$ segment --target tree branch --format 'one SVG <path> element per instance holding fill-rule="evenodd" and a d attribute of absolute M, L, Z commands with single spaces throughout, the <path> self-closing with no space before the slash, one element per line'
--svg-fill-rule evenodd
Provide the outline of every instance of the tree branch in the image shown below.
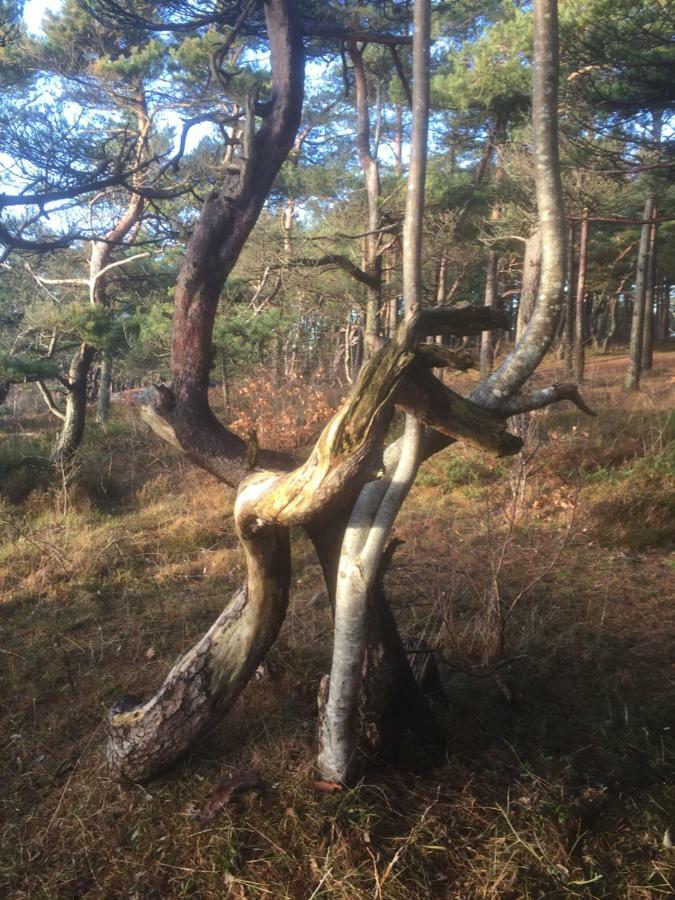
<path fill-rule="evenodd" d="M 581 411 L 590 416 L 596 417 L 595 411 L 587 405 L 581 396 L 577 385 L 572 383 L 560 383 L 526 394 L 519 394 L 500 404 L 499 409 L 500 414 L 506 417 L 543 408 L 559 401 L 568 400 L 574 403 Z"/>
<path fill-rule="evenodd" d="M 508 319 L 505 313 L 495 309 L 483 307 L 441 308 L 423 309 L 418 312 L 416 322 L 412 325 L 420 337 L 447 334 L 457 336 L 470 336 L 477 335 L 485 331 L 497 329 L 508 329 L 509 325 Z"/>
<path fill-rule="evenodd" d="M 57 405 L 51 393 L 43 381 L 38 379 L 36 383 L 48 409 L 53 415 L 63 421 L 65 420 L 65 414 Z"/>
<path fill-rule="evenodd" d="M 273 268 L 292 267 L 309 267 L 334 266 L 344 271 L 356 280 L 369 287 L 377 288 L 378 284 L 378 280 L 373 276 L 369 274 L 356 265 L 347 257 L 341 254 L 326 254 L 315 259 L 311 258 L 297 258 L 288 263 L 281 264 Z"/>
<path fill-rule="evenodd" d="M 367 30 L 349 28 L 330 23 L 317 23 L 303 22 L 302 31 L 304 35 L 310 37 L 333 38 L 345 41 L 364 42 L 393 46 L 412 45 L 412 36 L 406 35 L 400 35 L 384 34 Z"/>

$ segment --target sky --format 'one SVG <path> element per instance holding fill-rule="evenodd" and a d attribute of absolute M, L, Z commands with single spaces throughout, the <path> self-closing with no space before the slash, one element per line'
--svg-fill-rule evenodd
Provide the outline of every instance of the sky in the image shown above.
<path fill-rule="evenodd" d="M 29 29 L 33 33 L 38 33 L 40 30 L 40 26 L 43 16 L 46 11 L 56 12 L 61 7 L 61 0 L 27 0 L 24 9 L 24 20 Z"/>

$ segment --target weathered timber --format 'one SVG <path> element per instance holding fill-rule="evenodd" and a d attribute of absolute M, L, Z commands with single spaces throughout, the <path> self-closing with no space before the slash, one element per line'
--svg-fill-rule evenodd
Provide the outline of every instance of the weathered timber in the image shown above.
<path fill-rule="evenodd" d="M 486 451 L 497 458 L 517 453 L 522 448 L 522 440 L 507 431 L 505 420 L 500 414 L 485 409 L 454 392 L 428 371 L 418 368 L 401 385 L 396 398 L 397 404 L 425 424 L 456 440 L 460 440 Z"/>
<path fill-rule="evenodd" d="M 243 485 L 235 505 L 235 520 L 239 537 L 246 556 L 247 581 L 200 641 L 184 655 L 172 669 L 158 692 L 145 703 L 115 705 L 110 712 L 108 722 L 109 734 L 107 756 L 112 775 L 135 782 L 148 780 L 176 761 L 202 736 L 217 724 L 231 707 L 276 639 L 284 618 L 288 601 L 290 578 L 290 546 L 288 528 L 261 526 L 255 513 L 253 500 L 258 490 L 258 485 Z"/>

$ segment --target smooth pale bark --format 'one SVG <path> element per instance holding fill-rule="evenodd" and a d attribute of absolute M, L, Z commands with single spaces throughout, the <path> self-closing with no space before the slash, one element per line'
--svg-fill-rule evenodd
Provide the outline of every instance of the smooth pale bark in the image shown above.
<path fill-rule="evenodd" d="M 320 712 L 319 755 L 318 764 L 322 777 L 337 783 L 352 784 L 361 769 L 356 754 L 358 742 L 357 702 L 361 685 L 367 643 L 368 601 L 373 599 L 387 538 L 402 505 L 415 479 L 421 460 L 423 431 L 421 423 L 412 415 L 407 415 L 400 454 L 384 494 L 382 485 L 365 487 L 357 500 L 347 523 L 339 562 L 335 603 L 334 647 L 330 675 L 322 690 L 324 699 Z M 403 231 L 403 273 L 404 329 L 412 327 L 422 301 L 422 235 L 424 208 L 429 100 L 429 55 L 431 10 L 429 0 L 416 0 L 414 12 L 412 127 L 410 169 L 408 174 L 406 208 Z"/>
<path fill-rule="evenodd" d="M 586 287 L 589 229 L 589 210 L 584 208 L 581 221 L 579 254 L 575 309 L 574 349 L 573 360 L 574 377 L 577 384 L 582 384 L 584 376 L 586 332 L 586 317 L 585 313 Z"/>
<path fill-rule="evenodd" d="M 399 510 L 413 482 L 419 466 L 421 449 L 421 429 L 415 418 L 408 416 L 398 463 L 382 497 L 380 485 L 375 491 L 364 488 L 355 504 L 346 529 L 340 557 L 335 598 L 334 645 L 330 677 L 322 689 L 327 692 L 327 699 L 321 711 L 318 764 L 322 777 L 337 783 L 351 784 L 362 769 L 356 754 L 358 742 L 357 700 L 361 683 L 367 640 L 367 609 L 387 539 Z"/>
<path fill-rule="evenodd" d="M 559 70 L 557 1 L 553 0 L 534 0 L 534 53 L 532 113 L 535 187 L 541 234 L 542 250 L 540 285 L 534 312 L 522 338 L 498 368 L 475 389 L 471 396 L 474 401 L 487 408 L 496 409 L 502 401 L 519 391 L 544 357 L 555 335 L 560 314 L 565 277 L 566 248 L 565 219 L 558 142 L 558 92 Z"/>
<path fill-rule="evenodd" d="M 643 216 L 643 222 L 638 252 L 637 269 L 633 306 L 629 353 L 629 362 L 625 380 L 625 390 L 639 391 L 643 343 L 644 312 L 649 263 L 649 247 L 651 224 L 654 206 L 654 198 L 651 194 L 646 197 Z"/>

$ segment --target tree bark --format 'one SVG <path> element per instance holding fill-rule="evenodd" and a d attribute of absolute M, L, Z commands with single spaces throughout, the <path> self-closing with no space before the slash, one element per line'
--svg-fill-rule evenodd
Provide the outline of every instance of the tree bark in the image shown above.
<path fill-rule="evenodd" d="M 112 378 L 112 357 L 110 351 L 104 350 L 101 356 L 101 366 L 100 379 L 98 391 L 97 410 L 97 421 L 102 424 L 106 424 L 109 418 Z"/>
<path fill-rule="evenodd" d="M 654 221 L 650 228 L 649 250 L 647 278 L 645 298 L 642 355 L 641 366 L 643 371 L 650 370 L 653 364 L 653 353 L 655 322 L 655 315 L 654 306 L 656 290 L 657 258 L 657 225 Z M 656 217 L 657 211 L 655 206 L 653 213 Z"/>
<path fill-rule="evenodd" d="M 516 342 L 521 339 L 533 314 L 538 292 L 541 269 L 541 255 L 542 251 L 540 230 L 538 227 L 526 241 L 525 248 L 516 333 Z"/>
<path fill-rule="evenodd" d="M 575 307 L 574 356 L 574 377 L 577 384 L 583 384 L 584 375 L 586 330 L 585 300 L 586 296 L 586 282 L 588 247 L 589 229 L 589 212 L 586 207 L 583 212 L 581 224 L 577 283 Z"/>
<path fill-rule="evenodd" d="M 81 443 L 84 433 L 86 417 L 87 399 L 87 378 L 90 366 L 95 354 L 95 348 L 83 342 L 71 361 L 68 374 L 68 382 L 63 423 L 51 453 L 51 461 L 56 467 L 61 467 L 71 462 Z"/>
<path fill-rule="evenodd" d="M 634 294 L 629 353 L 629 363 L 625 380 L 625 390 L 638 391 L 640 384 L 643 343 L 644 313 L 649 264 L 649 244 L 654 205 L 654 195 L 648 194 L 645 203 L 638 255 L 636 281 Z"/>
<path fill-rule="evenodd" d="M 540 285 L 533 315 L 521 339 L 498 368 L 478 385 L 471 398 L 485 408 L 494 409 L 506 398 L 520 390 L 544 357 L 556 333 L 565 279 L 565 219 L 558 142 L 558 91 L 559 69 L 557 1 L 553 0 L 534 0 L 534 57 L 532 117 L 536 196 L 540 222 L 542 249 Z"/>
<path fill-rule="evenodd" d="M 562 275 L 556 268 L 561 244 L 556 219 L 563 217 L 551 181 L 550 129 L 555 127 L 555 106 L 550 99 L 557 85 L 554 6 L 547 0 L 536 0 L 535 65 L 548 73 L 534 99 L 549 111 L 535 130 L 538 196 L 546 212 L 541 229 L 555 251 L 544 253 L 539 303 L 524 339 L 526 353 L 509 364 L 518 376 L 505 381 L 504 368 L 489 388 L 490 403 L 480 404 L 452 393 L 428 372 L 439 348 L 422 345 L 423 338 L 441 333 L 468 335 L 506 326 L 506 319 L 490 308 L 421 310 L 420 251 L 423 197 L 428 88 L 429 0 L 417 0 L 415 11 L 415 65 L 412 155 L 405 229 L 404 282 L 406 317 L 394 340 L 374 354 L 362 367 L 351 395 L 325 427 L 311 454 L 303 463 L 250 446 L 219 424 L 207 405 L 210 343 L 218 293 L 263 202 L 254 185 L 268 190 L 300 115 L 302 49 L 291 0 L 268 0 L 266 18 L 272 45 L 273 111 L 256 136 L 242 183 L 231 184 L 207 202 L 189 246 L 177 289 L 172 351 L 173 387 L 160 389 L 161 402 L 148 416 L 165 438 L 181 445 L 192 460 L 236 488 L 235 519 L 247 562 L 247 587 L 224 612 L 207 635 L 172 670 L 157 694 L 144 704 L 132 698 L 114 707 L 110 714 L 109 757 L 113 772 L 139 781 L 171 763 L 228 710 L 279 629 L 288 594 L 288 528 L 303 526 L 317 546 L 328 585 L 345 582 L 335 589 L 337 631 L 333 674 L 324 694 L 322 717 L 322 770 L 335 781 L 354 778 L 354 685 L 359 683 L 366 653 L 365 624 L 374 594 L 368 587 L 383 573 L 380 563 L 385 540 L 421 460 L 461 436 L 495 454 L 518 451 L 521 441 L 506 431 L 505 416 L 559 399 L 580 400 L 569 386 L 557 386 L 514 398 L 520 379 L 549 338 L 547 318 L 553 333 Z M 397 402 L 409 412 L 404 437 L 384 452 L 384 443 Z M 379 620 L 377 638 L 384 647 L 392 624 Z M 387 661 L 401 653 L 396 639 L 386 651 Z M 338 559 L 335 548 L 344 526 L 343 552 Z M 433 430 L 422 431 L 419 421 L 428 422 Z"/>
<path fill-rule="evenodd" d="M 574 224 L 571 220 L 568 231 L 567 258 L 566 270 L 567 274 L 567 284 L 565 292 L 565 315 L 563 340 L 564 348 L 565 371 L 568 377 L 573 377 L 574 341 L 575 328 L 574 277 L 574 265 L 575 229 Z"/>
<path fill-rule="evenodd" d="M 96 352 L 96 348 L 83 344 L 71 363 L 69 377 L 70 387 L 67 394 L 64 424 L 52 453 L 52 461 L 59 466 L 72 459 L 80 445 L 85 431 L 87 405 L 86 386 L 90 368 Z M 144 200 L 140 194 L 132 193 L 124 213 L 112 229 L 107 232 L 104 239 L 92 242 L 89 266 L 89 302 L 93 305 L 105 308 L 111 307 L 107 292 L 107 270 L 114 252 L 119 245 L 139 223 L 144 211 Z M 144 92 L 140 90 L 133 110 L 137 117 L 138 131 L 136 141 L 136 163 L 140 164 L 146 153 L 148 136 L 151 124 L 147 111 Z M 110 397 L 110 354 L 104 350 L 102 379 L 99 388 L 98 419 L 102 424 L 107 421 Z M 138 188 L 138 179 L 133 186 Z M 84 395 L 80 385 L 84 384 Z"/>
<path fill-rule="evenodd" d="M 413 483 L 421 461 L 423 429 L 415 415 L 407 415 L 399 457 L 385 486 L 382 482 L 366 486 L 361 492 L 348 521 L 341 550 L 335 599 L 334 649 L 330 677 L 323 683 L 318 762 L 322 777 L 337 783 L 352 784 L 362 768 L 357 753 L 359 729 L 357 715 L 357 702 L 368 644 L 371 649 L 365 675 L 367 684 L 380 683 L 380 689 L 370 691 L 371 708 L 366 714 L 371 723 L 392 721 L 391 703 L 399 699 L 382 686 L 390 678 L 396 678 L 402 661 L 384 656 L 386 646 L 373 630 L 383 619 L 367 612 L 376 599 L 386 541 L 403 502 Z M 413 327 L 422 301 L 422 234 L 424 207 L 429 101 L 429 54 L 431 10 L 429 0 L 416 0 L 414 12 L 413 59 L 413 88 L 411 154 L 403 235 L 403 288 L 405 328 Z M 395 735 L 379 732 L 375 743 L 395 740 Z M 368 635 L 368 619 L 372 630 Z"/>
<path fill-rule="evenodd" d="M 368 355 L 372 355 L 380 345 L 380 311 L 382 287 L 382 259 L 380 251 L 378 230 L 381 226 L 380 201 L 381 188 L 378 162 L 371 150 L 369 112 L 366 75 L 362 51 L 354 40 L 346 43 L 346 49 L 351 61 L 354 74 L 357 121 L 356 138 L 357 153 L 364 177 L 367 203 L 367 233 L 364 239 L 364 268 L 371 282 L 366 287 L 365 347 Z"/>

